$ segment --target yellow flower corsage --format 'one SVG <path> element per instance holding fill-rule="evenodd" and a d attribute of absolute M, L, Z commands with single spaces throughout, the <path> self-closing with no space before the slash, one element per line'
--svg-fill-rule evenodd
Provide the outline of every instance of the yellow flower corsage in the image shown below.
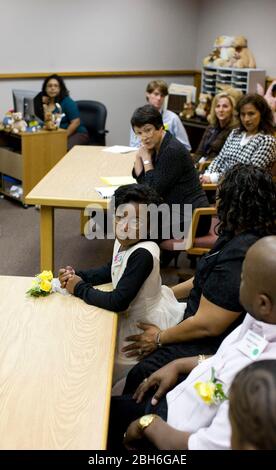
<path fill-rule="evenodd" d="M 223 385 L 215 376 L 215 370 L 216 369 L 212 368 L 211 379 L 207 382 L 196 382 L 194 387 L 198 394 L 205 403 L 209 406 L 213 404 L 217 405 L 222 402 L 229 398 L 227 396 L 223 390 Z"/>
<path fill-rule="evenodd" d="M 35 279 L 32 281 L 32 285 L 30 289 L 27 292 L 28 295 L 36 297 L 49 295 L 52 291 L 52 285 L 53 275 L 52 271 L 47 271 L 45 270 L 41 273 L 36 275 Z"/>

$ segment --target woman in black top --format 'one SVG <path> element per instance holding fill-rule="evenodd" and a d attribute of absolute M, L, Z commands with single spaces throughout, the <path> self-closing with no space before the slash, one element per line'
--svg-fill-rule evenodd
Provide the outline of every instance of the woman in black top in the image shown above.
<path fill-rule="evenodd" d="M 135 133 L 141 140 L 142 145 L 137 152 L 133 172 L 133 177 L 140 183 L 146 184 L 154 188 L 169 206 L 172 214 L 175 210 L 179 210 L 179 223 L 172 223 L 172 217 L 169 223 L 169 236 L 164 238 L 177 238 L 175 229 L 183 231 L 184 225 L 184 204 L 192 204 L 192 210 L 199 207 L 208 207 L 209 205 L 207 197 L 200 184 L 197 172 L 194 167 L 191 157 L 185 146 L 164 129 L 162 117 L 159 111 L 151 105 L 146 105 L 135 110 L 131 120 L 131 124 Z M 207 217 L 202 220 L 197 232 L 197 236 L 201 236 L 208 233 L 210 226 L 211 219 Z M 178 205 L 178 209 L 174 207 L 171 205 Z"/>
<path fill-rule="evenodd" d="M 243 319 L 245 313 L 239 301 L 239 291 L 241 270 L 243 261 L 248 248 L 261 237 L 276 233 L 276 189 L 270 174 L 264 170 L 248 165 L 238 164 L 226 173 L 218 188 L 217 200 L 219 223 L 218 231 L 219 237 L 213 249 L 200 259 L 194 278 L 176 286 L 173 290 L 177 298 L 188 298 L 183 320 L 178 325 L 162 331 L 154 325 L 140 324 L 142 334 L 126 338 L 131 344 L 123 349 L 127 354 L 136 355 L 142 352 L 142 356 L 151 353 L 148 357 L 141 360 L 128 374 L 124 393 L 133 393 L 142 380 L 161 367 L 171 361 L 180 357 L 194 356 L 198 354 L 214 354 L 222 341 Z"/>

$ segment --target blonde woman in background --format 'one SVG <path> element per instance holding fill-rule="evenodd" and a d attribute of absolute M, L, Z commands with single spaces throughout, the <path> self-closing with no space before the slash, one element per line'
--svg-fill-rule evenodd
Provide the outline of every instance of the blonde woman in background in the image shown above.
<path fill-rule="evenodd" d="M 195 164 L 202 163 L 207 160 L 213 160 L 219 153 L 231 131 L 239 125 L 238 122 L 235 111 L 236 103 L 241 97 L 243 93 L 236 90 L 229 89 L 216 95 L 213 99 L 210 114 L 208 118 L 210 124 L 206 129 L 203 135 L 200 143 L 193 157 Z"/>

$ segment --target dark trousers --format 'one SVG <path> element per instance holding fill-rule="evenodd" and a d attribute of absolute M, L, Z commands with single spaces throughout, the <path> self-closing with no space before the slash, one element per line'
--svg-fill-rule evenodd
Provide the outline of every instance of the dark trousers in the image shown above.
<path fill-rule="evenodd" d="M 68 137 L 67 148 L 69 151 L 73 146 L 78 145 L 89 145 L 89 135 L 86 133 L 75 133 Z"/>
<path fill-rule="evenodd" d="M 109 430 L 107 450 L 114 452 L 121 452 L 125 450 L 123 443 L 123 437 L 130 423 L 144 415 L 150 413 L 154 413 L 160 416 L 165 422 L 167 419 L 167 402 L 164 396 L 157 405 L 153 407 L 150 402 L 154 392 L 152 391 L 142 403 L 137 404 L 131 395 L 124 395 L 116 397 L 112 397 L 111 402 L 109 426 Z M 150 450 L 154 448 L 147 440 L 143 440 L 143 442 L 139 442 L 139 448 L 146 450 Z"/>
<path fill-rule="evenodd" d="M 130 370 L 127 376 L 123 394 L 133 394 L 141 382 L 148 377 L 154 372 L 165 365 L 174 360 L 185 357 L 191 357 L 200 354 L 212 355 L 216 352 L 219 346 L 219 341 L 213 338 L 203 338 L 189 342 L 175 343 L 161 347 L 163 348 L 158 349 L 143 359 Z"/>

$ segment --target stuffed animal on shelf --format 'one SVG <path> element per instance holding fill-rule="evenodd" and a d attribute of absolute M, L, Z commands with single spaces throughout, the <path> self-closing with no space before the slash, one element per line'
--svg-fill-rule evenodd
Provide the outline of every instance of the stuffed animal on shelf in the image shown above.
<path fill-rule="evenodd" d="M 240 68 L 256 68 L 256 62 L 254 57 L 252 53 L 248 48 L 247 43 L 247 39 L 243 36 L 235 36 L 234 39 L 233 45 L 235 49 L 235 55 L 234 59 L 235 59 L 232 65 L 233 67 Z"/>
<path fill-rule="evenodd" d="M 247 68 L 256 68 L 256 63 L 254 57 L 252 53 L 247 46 L 247 40 L 243 35 L 237 36 L 227 36 L 223 35 L 217 37 L 214 42 L 213 51 L 208 56 L 203 59 L 203 65 L 207 65 L 222 67 Z"/>
<path fill-rule="evenodd" d="M 195 110 L 195 114 L 199 117 L 206 119 L 207 119 L 207 117 L 210 112 L 212 100 L 212 96 L 209 94 L 204 93 L 200 93 L 199 98 L 199 102 Z"/>
<path fill-rule="evenodd" d="M 21 132 L 25 132 L 27 128 L 27 124 L 25 120 L 24 120 L 21 112 L 15 112 L 11 114 L 14 120 L 11 131 L 12 133 L 17 134 Z"/>
<path fill-rule="evenodd" d="M 234 60 L 235 54 L 235 47 L 233 46 L 234 42 L 234 37 L 232 36 L 221 35 L 216 38 L 213 47 L 213 51 L 208 56 L 203 59 L 203 65 L 211 65 L 223 67 L 227 67 L 231 65 Z"/>
<path fill-rule="evenodd" d="M 11 111 L 8 111 L 5 115 L 3 119 L 1 127 L 7 132 L 11 132 L 12 128 L 13 128 L 14 120 L 13 116 Z"/>
<path fill-rule="evenodd" d="M 34 118 L 30 120 L 29 119 L 27 130 L 27 132 L 36 132 L 41 129 L 41 126 L 38 121 Z"/>
<path fill-rule="evenodd" d="M 183 109 L 181 113 L 179 114 L 181 118 L 186 119 L 192 119 L 190 118 L 194 117 L 195 111 L 195 105 L 191 102 L 187 103 L 184 103 Z"/>

